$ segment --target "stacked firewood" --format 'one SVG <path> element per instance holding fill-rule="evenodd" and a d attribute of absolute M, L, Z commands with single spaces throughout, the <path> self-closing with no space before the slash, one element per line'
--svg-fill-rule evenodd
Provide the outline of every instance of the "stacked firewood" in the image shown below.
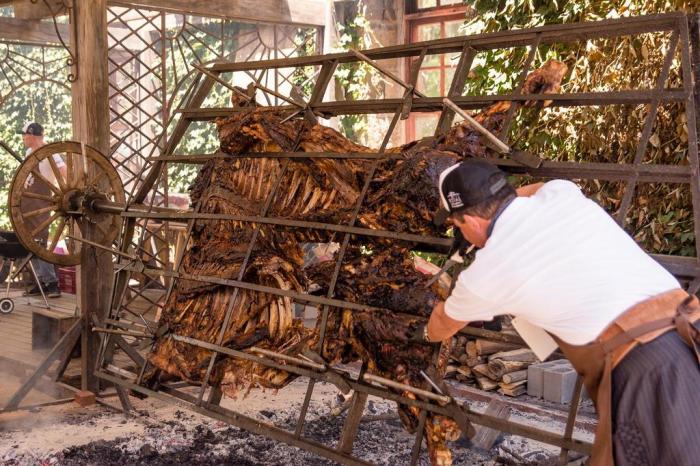
<path fill-rule="evenodd" d="M 501 394 L 514 397 L 525 393 L 527 388 L 527 366 L 539 362 L 534 353 L 530 350 L 516 345 L 481 339 L 469 339 L 465 336 L 461 335 L 454 338 L 451 356 L 451 361 L 446 370 L 446 377 L 451 377 L 461 382 L 476 386 L 485 391 L 497 390 Z"/>

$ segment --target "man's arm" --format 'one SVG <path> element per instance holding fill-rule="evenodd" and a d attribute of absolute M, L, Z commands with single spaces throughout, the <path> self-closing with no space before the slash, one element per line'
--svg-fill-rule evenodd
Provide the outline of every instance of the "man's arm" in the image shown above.
<path fill-rule="evenodd" d="M 529 197 L 535 194 L 545 183 L 541 182 L 522 186 L 516 189 L 516 192 L 519 197 Z"/>
<path fill-rule="evenodd" d="M 427 330 L 428 340 L 432 342 L 439 342 L 452 336 L 469 323 L 452 319 L 445 312 L 445 302 L 441 301 L 434 307 L 427 325 Z"/>

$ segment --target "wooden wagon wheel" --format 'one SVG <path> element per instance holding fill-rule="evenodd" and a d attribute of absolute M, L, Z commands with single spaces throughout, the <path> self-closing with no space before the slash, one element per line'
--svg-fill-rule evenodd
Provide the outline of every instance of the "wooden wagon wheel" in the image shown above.
<path fill-rule="evenodd" d="M 124 204 L 125 196 L 121 181 L 117 172 L 106 157 L 94 148 L 77 142 L 68 141 L 49 144 L 30 154 L 20 166 L 13 179 L 10 191 L 10 218 L 15 232 L 22 245 L 37 256 L 51 263 L 65 266 L 80 264 L 82 243 L 69 237 L 83 237 L 86 221 L 95 227 L 89 240 L 108 245 L 114 241 L 119 231 L 121 221 L 119 216 L 110 214 L 98 214 L 87 207 L 95 200 L 104 200 Z M 68 250 L 63 254 L 54 253 L 54 249 L 63 236 Z"/>

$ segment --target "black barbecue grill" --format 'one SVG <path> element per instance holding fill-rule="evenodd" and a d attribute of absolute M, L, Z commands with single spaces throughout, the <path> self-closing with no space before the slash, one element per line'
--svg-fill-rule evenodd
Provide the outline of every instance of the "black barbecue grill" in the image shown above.
<path fill-rule="evenodd" d="M 0 299 L 0 313 L 4 314 L 8 314 L 14 310 L 14 302 L 9 296 L 9 284 L 12 267 L 15 261 L 27 258 L 29 252 L 19 242 L 15 233 L 11 231 L 4 231 L 0 230 L 0 284 L 4 283 L 7 279 L 6 293 L 6 297 Z"/>

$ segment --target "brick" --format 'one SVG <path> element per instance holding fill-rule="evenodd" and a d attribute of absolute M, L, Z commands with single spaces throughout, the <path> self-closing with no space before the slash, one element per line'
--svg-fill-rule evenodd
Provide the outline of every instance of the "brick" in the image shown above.
<path fill-rule="evenodd" d="M 547 370 L 558 367 L 568 363 L 568 360 L 564 359 L 534 364 L 528 366 L 528 376 L 527 391 L 528 395 L 541 398 L 544 393 L 543 389 L 544 385 L 544 372 Z"/>
<path fill-rule="evenodd" d="M 95 398 L 95 394 L 89 391 L 79 390 L 81 391 L 76 392 L 74 396 L 74 400 L 79 406 L 86 407 L 95 404 L 96 400 Z"/>
<path fill-rule="evenodd" d="M 544 371 L 543 378 L 543 396 L 545 400 L 558 403 L 566 403 L 570 402 L 577 377 L 576 371 L 569 365 L 562 365 Z"/>

